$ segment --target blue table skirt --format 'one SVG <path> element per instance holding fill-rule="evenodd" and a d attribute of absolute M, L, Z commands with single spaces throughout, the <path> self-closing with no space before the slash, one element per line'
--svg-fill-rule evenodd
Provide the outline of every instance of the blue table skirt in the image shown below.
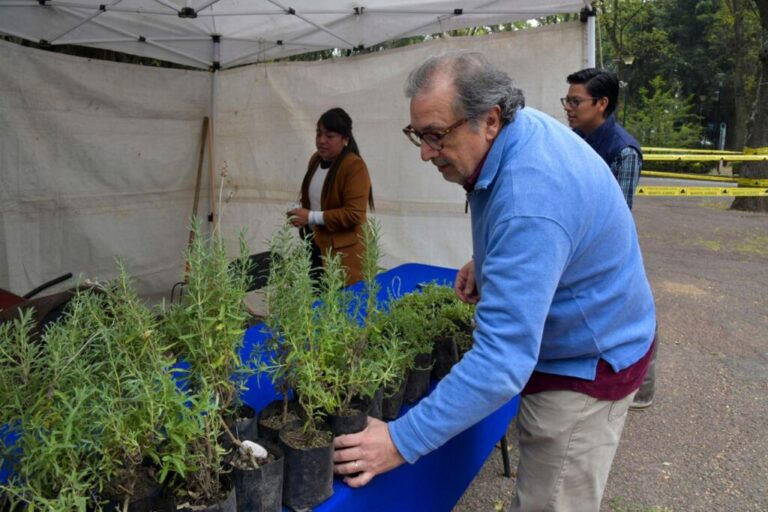
<path fill-rule="evenodd" d="M 320 511 L 389 511 L 451 511 L 506 431 L 509 424 L 516 414 L 519 400 L 515 398 L 495 412 L 412 465 L 405 464 L 394 470 L 376 477 L 363 488 L 353 489 L 344 484 L 340 478 L 335 479 L 333 496 L 313 510 Z M 420 264 L 410 263 L 402 265 L 383 273 L 377 278 L 381 286 L 379 299 L 384 302 L 389 296 L 397 297 L 414 290 L 420 285 L 435 281 L 444 284 L 453 285 L 457 270 Z M 253 378 L 249 383 L 249 390 L 243 394 L 243 400 L 258 411 L 271 401 L 279 398 L 268 377 Z M 242 356 L 247 357 L 254 345 L 262 342 L 265 336 L 262 325 L 257 325 L 247 331 Z M 362 284 L 352 287 L 357 291 L 361 289 Z"/>

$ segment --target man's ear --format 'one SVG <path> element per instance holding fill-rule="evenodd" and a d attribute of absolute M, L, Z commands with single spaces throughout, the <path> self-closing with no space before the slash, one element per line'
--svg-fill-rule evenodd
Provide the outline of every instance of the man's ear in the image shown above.
<path fill-rule="evenodd" d="M 494 140 L 498 134 L 501 129 L 501 110 L 498 105 L 494 105 L 489 112 L 485 119 L 486 135 L 487 140 Z"/>
<path fill-rule="evenodd" d="M 608 97 L 605 97 L 605 96 L 598 99 L 596 104 L 599 109 L 599 110 L 603 117 L 606 117 L 606 111 L 608 107 L 609 103 Z"/>

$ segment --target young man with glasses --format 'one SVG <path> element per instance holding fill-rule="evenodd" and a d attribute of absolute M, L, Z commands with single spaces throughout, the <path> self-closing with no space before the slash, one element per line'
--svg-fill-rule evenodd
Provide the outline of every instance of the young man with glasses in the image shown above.
<path fill-rule="evenodd" d="M 577 135 L 554 119 L 525 105 L 522 91 L 513 87 L 509 76 L 475 52 L 452 52 L 430 58 L 409 75 L 405 93 L 410 100 L 410 124 L 403 132 L 419 149 L 422 160 L 432 162 L 444 179 L 464 186 L 471 211 L 473 258 L 459 271 L 455 285 L 457 295 L 466 302 L 477 304 L 473 347 L 431 393 L 399 419 L 387 424 L 371 418 L 365 431 L 335 439 L 335 469 L 353 488 L 365 485 L 375 476 L 406 462 L 412 463 L 488 415 L 515 396 L 522 393 L 518 418 L 520 460 L 513 511 L 566 510 L 598 510 L 629 404 L 649 364 L 655 321 L 654 307 L 631 214 L 607 166 Z"/>
<path fill-rule="evenodd" d="M 569 75 L 567 79 L 569 87 L 567 96 L 560 100 L 566 112 L 569 125 L 578 134 L 602 157 L 616 178 L 624 194 L 628 207 L 632 208 L 633 196 L 639 180 L 640 170 L 642 166 L 642 155 L 639 143 L 621 126 L 617 123 L 614 114 L 617 106 L 619 90 L 619 82 L 616 75 L 607 71 L 592 68 L 588 68 Z"/>
<path fill-rule="evenodd" d="M 593 68 L 587 68 L 569 75 L 566 80 L 569 84 L 568 95 L 560 100 L 566 112 L 569 125 L 578 134 L 599 154 L 610 168 L 624 194 L 628 207 L 632 209 L 634 193 L 638 183 L 642 164 L 642 154 L 640 144 L 621 126 L 617 123 L 614 115 L 617 105 L 619 90 L 619 82 L 617 76 L 610 72 Z M 637 410 L 645 409 L 652 404 L 655 393 L 655 380 L 656 352 L 654 352 L 650 368 L 640 389 L 637 393 L 630 408 Z"/>

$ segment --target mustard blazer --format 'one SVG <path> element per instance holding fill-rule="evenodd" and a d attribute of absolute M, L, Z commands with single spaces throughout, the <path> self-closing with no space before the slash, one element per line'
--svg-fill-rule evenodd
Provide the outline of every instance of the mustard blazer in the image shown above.
<path fill-rule="evenodd" d="M 332 164 L 322 188 L 321 206 L 325 226 L 315 226 L 313 232 L 314 240 L 321 252 L 322 257 L 326 255 L 329 249 L 335 254 L 340 254 L 348 275 L 347 284 L 351 284 L 362 280 L 361 258 L 364 250 L 362 239 L 362 226 L 367 220 L 366 212 L 371 191 L 371 182 L 366 163 L 352 151 L 336 157 L 342 159 L 335 173 L 332 173 L 334 165 Z M 307 172 L 302 182 L 301 195 L 301 206 L 309 210 L 309 184 L 321 161 L 316 152 L 310 159 Z"/>

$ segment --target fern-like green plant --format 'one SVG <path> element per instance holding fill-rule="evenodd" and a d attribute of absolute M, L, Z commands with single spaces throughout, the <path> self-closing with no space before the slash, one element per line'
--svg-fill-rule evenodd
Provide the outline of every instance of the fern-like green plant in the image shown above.
<path fill-rule="evenodd" d="M 187 445 L 183 453 L 158 455 L 161 462 L 165 456 L 174 461 L 174 467 L 169 469 L 171 486 L 181 499 L 193 505 L 208 504 L 224 497 L 220 477 L 224 470 L 223 459 L 226 453 L 220 442 L 223 435 L 229 435 L 225 418 L 234 416 L 240 394 L 244 389 L 245 381 L 257 371 L 249 361 L 242 361 L 240 356 L 248 313 L 243 302 L 248 288 L 248 248 L 242 235 L 240 239 L 240 254 L 234 265 L 230 263 L 224 240 L 218 233 L 206 238 L 201 235 L 199 221 L 193 221 L 193 241 L 187 252 L 186 288 L 179 304 L 173 304 L 165 309 L 163 327 L 170 349 L 189 366 L 182 371 L 187 389 L 187 400 L 198 415 L 189 419 L 190 423 L 177 424 L 178 429 L 172 433 L 178 437 L 176 445 Z"/>
<path fill-rule="evenodd" d="M 356 295 L 345 287 L 346 275 L 339 256 L 329 252 L 324 258 L 320 281 L 315 295 L 310 274 L 310 250 L 308 241 L 297 238 L 287 222 L 273 237 L 270 244 L 272 264 L 267 293 L 269 314 L 265 322 L 271 335 L 262 369 L 270 373 L 274 382 L 286 396 L 289 389 L 296 390 L 305 419 L 304 432 L 313 431 L 326 414 L 340 414 L 349 409 L 354 398 L 360 396 L 372 397 L 385 381 L 392 380 L 396 359 L 402 357 L 387 344 L 390 340 L 380 335 L 372 321 L 378 314 L 378 284 L 375 279 L 379 271 L 380 247 L 380 227 L 374 218 L 363 227 L 365 249 L 362 261 L 364 281 L 362 294 Z"/>

